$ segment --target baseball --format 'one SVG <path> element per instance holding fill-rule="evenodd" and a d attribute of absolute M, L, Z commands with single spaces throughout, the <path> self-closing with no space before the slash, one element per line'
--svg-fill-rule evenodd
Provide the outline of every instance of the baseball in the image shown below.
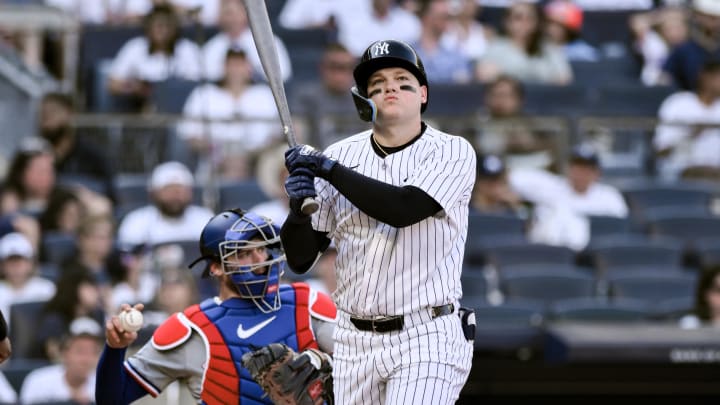
<path fill-rule="evenodd" d="M 139 330 L 143 325 L 143 316 L 141 312 L 133 308 L 132 310 L 120 312 L 119 316 L 120 324 L 125 331 L 131 332 L 135 332 Z"/>

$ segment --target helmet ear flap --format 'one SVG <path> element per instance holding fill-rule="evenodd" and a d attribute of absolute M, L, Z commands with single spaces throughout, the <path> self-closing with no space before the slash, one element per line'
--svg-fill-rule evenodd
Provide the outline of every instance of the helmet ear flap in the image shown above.
<path fill-rule="evenodd" d="M 353 86 L 351 89 L 351 92 L 356 109 L 360 117 L 363 121 L 370 122 L 374 122 L 377 116 L 377 109 L 375 103 L 370 99 L 360 94 L 360 92 L 357 86 Z"/>

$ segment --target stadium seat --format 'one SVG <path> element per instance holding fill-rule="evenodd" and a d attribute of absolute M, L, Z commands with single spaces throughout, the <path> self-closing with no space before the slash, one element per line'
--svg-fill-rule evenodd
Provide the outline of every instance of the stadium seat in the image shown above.
<path fill-rule="evenodd" d="M 9 337 L 12 343 L 13 357 L 13 361 L 35 358 L 35 332 L 46 301 L 33 301 L 31 302 L 18 303 L 10 305 L 9 328 Z"/>
<path fill-rule="evenodd" d="M 632 274 L 622 275 L 613 275 L 608 278 L 611 296 L 643 300 L 653 305 L 666 300 L 673 299 L 688 299 L 694 296 L 697 279 L 697 275 L 688 272 L 679 274 L 675 273 L 640 272 L 636 272 Z"/>
<path fill-rule="evenodd" d="M 52 263 L 58 266 L 60 266 L 77 252 L 77 242 L 74 235 L 61 232 L 49 231 L 45 231 L 41 237 L 40 256 L 40 262 Z"/>
<path fill-rule="evenodd" d="M 467 243 L 471 248 L 476 249 L 497 244 L 506 241 L 512 241 L 519 243 L 526 241 L 525 231 L 526 221 L 514 215 L 494 214 L 487 214 L 475 212 L 470 212 L 468 219 L 468 230 Z"/>
<path fill-rule="evenodd" d="M 642 216 L 643 212 L 651 208 L 666 207 L 686 207 L 694 209 L 697 208 L 708 208 L 714 194 L 713 190 L 706 187 L 685 183 L 656 183 L 652 181 L 648 182 L 620 185 L 620 190 L 625 197 L 631 210 L 632 215 L 638 215 Z"/>
<path fill-rule="evenodd" d="M 540 301 L 524 300 L 507 301 L 499 305 L 493 305 L 485 301 L 462 300 L 461 304 L 466 307 L 474 308 L 477 326 L 475 340 L 475 353 L 490 353 L 494 356 L 506 355 L 515 358 L 520 350 L 530 357 L 534 353 L 542 350 L 543 335 L 542 328 L 544 317 L 544 303 Z"/>
<path fill-rule="evenodd" d="M 651 235 L 662 237 L 672 237 L 684 241 L 686 249 L 692 247 L 695 241 L 701 238 L 708 238 L 720 236 L 720 217 L 712 216 L 708 214 L 702 215 L 694 215 L 680 208 L 679 212 L 670 212 L 665 215 L 655 215 L 651 218 L 646 218 L 648 226 L 648 230 Z"/>
<path fill-rule="evenodd" d="M 647 321 L 652 317 L 652 313 L 645 302 L 631 299 L 626 299 L 616 298 L 612 300 L 592 297 L 588 298 L 583 297 L 555 301 L 550 306 L 549 313 L 552 318 L 557 321 L 611 322 L 628 322 Z"/>
<path fill-rule="evenodd" d="M 609 238 L 593 244 L 588 249 L 587 254 L 591 259 L 593 266 L 598 272 L 598 276 L 602 278 L 608 275 L 618 273 L 625 273 L 653 268 L 657 271 L 669 272 L 680 271 L 683 266 L 683 250 L 680 244 L 671 240 L 654 240 L 632 237 L 624 238 Z"/>
<path fill-rule="evenodd" d="M 170 78 L 163 81 L 153 83 L 150 99 L 151 104 L 155 107 L 155 111 L 159 113 L 172 114 L 181 114 L 183 110 L 186 101 L 193 89 L 201 83 L 197 81 L 188 80 L 179 78 Z"/>
<path fill-rule="evenodd" d="M 596 282 L 594 277 L 581 272 L 571 273 L 560 271 L 547 271 L 543 272 L 532 272 L 500 273 L 500 287 L 507 299 L 524 299 L 539 300 L 549 304 L 557 300 L 571 298 L 591 297 L 595 296 Z"/>
<path fill-rule="evenodd" d="M 483 254 L 488 262 L 499 268 L 505 266 L 520 264 L 573 264 L 575 259 L 575 253 L 572 249 L 565 247 L 531 243 L 509 243 L 485 248 Z M 465 256 L 469 264 L 473 264 L 477 257 L 477 252 Z"/>
<path fill-rule="evenodd" d="M 565 116 L 586 113 L 590 102 L 590 92 L 586 86 L 573 84 L 564 86 L 541 84 L 525 84 L 525 110 L 528 114 L 541 115 L 552 115 Z"/>
<path fill-rule="evenodd" d="M 247 180 L 245 181 L 233 181 L 221 182 L 219 185 L 219 209 L 224 209 L 237 208 L 248 209 L 259 203 L 266 201 L 270 199 L 260 187 L 256 180 Z"/>
<path fill-rule="evenodd" d="M 702 268 L 707 268 L 713 266 L 720 265 L 720 235 L 700 238 L 694 240 L 692 252 L 692 256 L 694 256 L 694 261 L 695 267 Z"/>
<path fill-rule="evenodd" d="M 461 279 L 461 283 L 464 297 L 469 298 L 486 299 L 488 290 L 488 283 L 484 274 L 480 272 L 463 272 Z"/>
<path fill-rule="evenodd" d="M 593 110 L 594 114 L 602 115 L 623 116 L 642 116 L 655 117 L 660 106 L 665 99 L 677 90 L 673 87 L 667 86 L 644 86 L 636 76 L 633 81 L 625 82 L 619 84 L 611 82 L 598 87 L 595 101 L 593 104 Z M 619 61 L 608 63 L 608 69 L 622 64 Z M 639 70 L 637 73 L 639 77 Z"/>
<path fill-rule="evenodd" d="M 484 104 L 484 85 L 478 83 L 456 84 L 441 83 L 432 85 L 432 102 L 429 103 L 425 114 L 429 116 L 458 117 L 465 117 L 479 114 L 483 108 Z"/>
<path fill-rule="evenodd" d="M 590 224 L 590 234 L 591 240 L 595 239 L 629 234 L 631 229 L 631 223 L 628 218 L 624 218 L 608 216 L 593 216 L 588 217 Z"/>

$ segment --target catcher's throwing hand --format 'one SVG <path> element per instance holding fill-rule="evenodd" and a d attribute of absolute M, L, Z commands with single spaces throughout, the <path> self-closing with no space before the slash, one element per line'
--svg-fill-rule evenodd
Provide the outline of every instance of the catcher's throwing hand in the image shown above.
<path fill-rule="evenodd" d="M 333 404 L 331 366 L 329 355 L 311 348 L 299 354 L 286 345 L 278 343 L 274 343 L 254 351 L 242 355 L 242 365 L 249 370 L 251 376 L 263 389 L 275 404 L 292 405 L 306 405 Z"/>
<path fill-rule="evenodd" d="M 137 339 L 137 332 L 124 331 L 118 316 L 116 314 L 106 321 L 105 330 L 106 343 L 112 348 L 123 348 L 127 347 Z M 137 304 L 132 307 L 140 311 L 144 309 L 144 304 Z M 126 311 L 131 308 L 129 304 L 122 304 L 121 311 Z"/>

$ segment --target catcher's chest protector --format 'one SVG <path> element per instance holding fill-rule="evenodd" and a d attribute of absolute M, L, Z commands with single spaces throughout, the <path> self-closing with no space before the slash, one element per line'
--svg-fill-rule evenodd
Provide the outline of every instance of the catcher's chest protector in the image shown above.
<path fill-rule="evenodd" d="M 280 290 L 282 305 L 278 311 L 266 314 L 261 312 L 252 302 L 240 299 L 229 300 L 219 305 L 213 300 L 209 299 L 184 311 L 189 320 L 197 326 L 196 330 L 204 335 L 204 339 L 209 347 L 209 359 L 203 383 L 201 399 L 204 404 L 232 404 L 239 400 L 239 404 L 272 404 L 259 386 L 252 380 L 248 372 L 241 364 L 241 358 L 243 354 L 274 342 L 283 343 L 297 351 L 318 347 L 310 325 L 310 316 L 308 307 L 309 289 L 303 285 L 288 286 L 283 284 Z"/>

